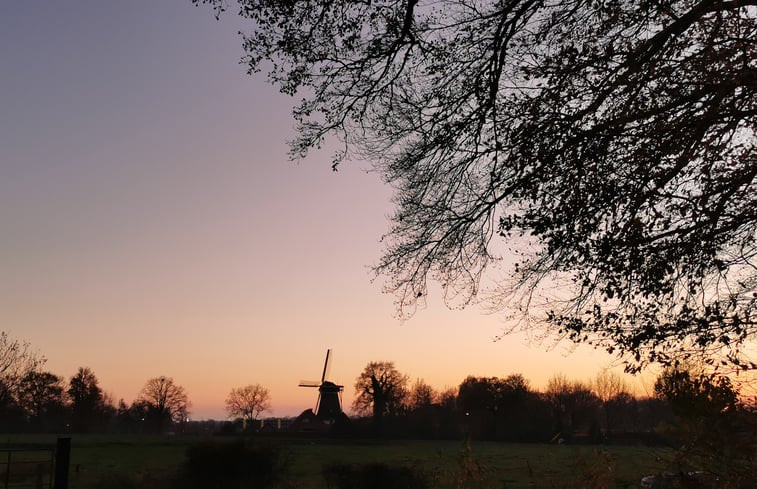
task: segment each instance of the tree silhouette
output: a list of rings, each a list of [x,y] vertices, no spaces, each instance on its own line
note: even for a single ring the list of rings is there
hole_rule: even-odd
[[[225,401],[227,414],[231,417],[241,417],[247,422],[255,420],[263,412],[270,410],[271,404],[271,398],[269,390],[258,384],[253,384],[238,388],[233,388]]]
[[[187,418],[190,403],[184,388],[176,384],[172,378],[160,376],[148,380],[133,405],[143,404],[146,409],[145,420],[153,430],[162,431],[172,422],[181,422]]]
[[[64,392],[63,379],[55,374],[49,372],[31,371],[22,377],[19,383],[16,396],[18,404],[26,411],[33,427],[44,430],[61,427],[64,408],[64,401],[63,396]]]
[[[411,411],[419,409],[428,408],[437,401],[438,394],[433,387],[428,384],[422,379],[417,379],[413,384],[408,393],[407,397],[408,403],[408,407]]]
[[[493,413],[496,411],[498,402],[498,387],[499,379],[493,378],[468,376],[460,385],[458,389],[457,403],[460,408],[467,413],[478,411],[488,411]]]
[[[72,423],[72,429],[77,432],[88,432],[100,421],[104,414],[105,401],[102,390],[99,386],[97,379],[93,371],[87,367],[80,367],[75,375],[71,377],[67,393],[71,411]]]
[[[682,368],[668,368],[660,374],[655,383],[654,388],[655,393],[659,398],[668,400],[675,415],[683,417],[701,417],[711,420],[715,416],[723,412],[735,410],[739,403],[738,395],[729,378],[721,375],[711,375]]]
[[[547,400],[552,406],[556,422],[556,431],[564,438],[568,438],[573,435],[576,430],[588,431],[590,435],[598,435],[598,433],[590,433],[598,427],[597,417],[600,400],[596,396],[589,385],[579,381],[570,381],[563,375],[555,374],[549,380],[544,393]]]
[[[357,378],[355,385],[356,397],[353,402],[353,409],[360,414],[372,413],[374,422],[379,425],[385,415],[394,415],[399,414],[408,393],[407,386],[410,377],[399,372],[395,367],[393,362],[380,361],[369,363]]]
[[[0,406],[11,404],[21,381],[25,376],[39,368],[45,362],[45,358],[32,351],[29,343],[10,337],[6,331],[0,331]]]
[[[285,93],[304,96],[294,111],[300,131],[291,148],[297,158],[332,134],[345,143],[335,156],[334,165],[354,155],[373,160],[386,181],[394,187],[397,207],[377,272],[388,278],[387,289],[397,294],[400,315],[411,314],[427,294],[429,278],[440,282],[447,302],[464,305],[477,299],[483,274],[505,254],[516,254],[515,280],[501,285],[502,307],[520,308],[551,325],[551,330],[577,341],[592,341],[614,352],[628,353],[631,368],[645,361],[671,362],[672,357],[703,349],[743,366],[738,347],[755,334],[757,227],[757,136],[757,17],[753,0],[685,0],[592,2],[515,0],[491,2],[394,0],[376,2],[239,0],[239,13],[254,26],[243,42],[250,73],[269,66],[269,79]],[[193,0],[214,5],[218,13],[225,8],[223,0]],[[559,301],[548,295],[559,284]]]
[[[608,435],[612,432],[615,427],[615,423],[619,411],[627,405],[630,399],[628,392],[628,387],[620,376],[612,372],[606,371],[602,371],[597,376],[593,384],[593,391],[601,403],[605,416],[605,423],[606,431]]]

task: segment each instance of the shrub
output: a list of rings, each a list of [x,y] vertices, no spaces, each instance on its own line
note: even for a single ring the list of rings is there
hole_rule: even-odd
[[[282,451],[272,445],[257,445],[241,440],[219,442],[215,441],[205,441],[192,446],[187,451],[187,460],[180,470],[176,488],[219,489],[265,489],[279,487],[284,483],[287,466]]]
[[[327,489],[382,489],[386,488],[399,489],[425,489],[428,485],[425,475],[419,469],[403,466],[391,466],[380,463],[372,463],[360,465],[334,464],[323,467],[323,474]]]

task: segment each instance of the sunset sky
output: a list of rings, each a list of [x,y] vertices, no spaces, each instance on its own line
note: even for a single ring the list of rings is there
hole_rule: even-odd
[[[266,83],[264,73],[250,77],[239,63],[242,52],[238,30],[245,27],[229,12],[217,22],[209,8],[194,8],[189,0],[69,1],[64,3],[29,0],[0,3],[0,329],[29,342],[48,359],[45,369],[69,378],[79,366],[90,366],[113,398],[131,401],[148,378],[165,374],[186,388],[192,402],[192,418],[224,418],[223,401],[231,388],[257,382],[271,389],[274,416],[295,415],[315,404],[316,390],[296,387],[300,380],[318,380],[327,348],[335,350],[330,379],[345,385],[344,408],[352,402],[354,380],[369,360],[389,360],[413,379],[422,378],[435,387],[457,386],[467,374],[496,377],[521,372],[539,389],[554,372],[587,381],[614,359],[585,346],[570,354],[564,346],[548,349],[520,334],[493,341],[508,324],[477,305],[463,311],[447,309],[438,294],[430,296],[428,307],[403,324],[394,318],[393,297],[381,293],[381,281],[371,282],[370,266],[381,256],[380,237],[388,228],[392,192],[365,163],[346,164],[332,173],[327,150],[298,163],[288,161],[286,141],[294,135],[290,109],[294,102]]]

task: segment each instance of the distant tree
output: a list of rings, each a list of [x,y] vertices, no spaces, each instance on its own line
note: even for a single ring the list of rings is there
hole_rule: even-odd
[[[437,394],[438,403],[442,408],[451,412],[456,409],[457,397],[457,390],[451,387],[447,387]]]
[[[612,430],[625,433],[638,432],[640,425],[640,412],[639,399],[635,396],[627,392],[621,392],[616,395],[607,401],[602,401],[602,407],[605,413],[605,422],[608,433]]]
[[[407,385],[410,378],[396,369],[393,362],[381,361],[376,361],[369,363],[358,377],[355,384],[356,397],[353,403],[353,409],[360,414],[372,413],[374,422],[380,424],[385,415],[395,415],[399,414],[408,394]]]
[[[497,439],[514,442],[544,442],[550,440],[553,435],[554,414],[550,406],[539,393],[532,389],[528,380],[521,374],[511,374],[498,382],[498,398],[496,432]]]
[[[621,394],[628,392],[628,387],[621,377],[616,373],[608,371],[601,371],[596,378],[593,385],[593,389],[598,398],[603,402],[606,402]]]
[[[547,388],[544,393],[546,398],[552,406],[557,423],[556,430],[566,438],[571,437],[576,430],[584,431],[593,436],[598,436],[598,428],[597,419],[599,400],[592,390],[590,385],[579,381],[570,381],[563,375],[555,375],[548,380]]]
[[[136,400],[129,406],[122,397],[115,407],[115,416],[116,430],[121,433],[139,433],[144,432],[148,408],[144,401]]]
[[[463,430],[477,437],[494,438],[496,430],[496,417],[498,405],[498,389],[499,379],[495,377],[481,377],[467,376],[458,388],[456,404],[463,417]]]
[[[143,388],[134,404],[143,405],[146,409],[146,420],[154,431],[162,431],[172,422],[178,423],[184,421],[188,415],[189,401],[185,389],[174,382],[172,378],[160,376],[148,380]]]
[[[496,388],[494,382],[497,378],[492,378],[468,376],[460,385],[458,389],[457,404],[460,409],[466,412],[481,410],[494,411],[497,401],[497,397]]]
[[[723,412],[735,410],[739,403],[738,394],[727,376],[711,375],[686,369],[668,368],[661,373],[654,385],[655,394],[660,398],[668,401],[675,415],[683,417],[699,417],[710,418]]]
[[[232,388],[230,393],[225,402],[226,406],[226,411],[229,417],[242,417],[246,422],[250,422],[258,418],[261,413],[270,410],[271,404],[271,397],[268,389],[258,384],[253,384],[238,388]]]
[[[417,379],[413,384],[409,391],[407,399],[408,399],[408,407],[411,411],[430,407],[432,405],[437,402],[438,395],[434,388],[421,379]]]
[[[91,369],[87,367],[79,367],[77,373],[71,377],[67,391],[69,403],[71,411],[72,427],[73,431],[78,432],[88,432],[92,430],[94,426],[101,424],[106,408],[105,398],[95,375]]]
[[[17,394],[17,402],[27,413],[33,426],[37,429],[50,429],[60,427],[63,421],[64,405],[64,386],[62,378],[50,372],[31,371],[22,377],[18,385]]]
[[[521,374],[511,374],[504,378],[492,377],[467,377],[458,387],[457,406],[464,413],[467,428],[474,436],[511,441],[544,441],[549,438],[550,433],[543,433],[545,428],[551,431],[552,418],[549,408],[536,393],[531,391],[528,380]]]
[[[522,374],[512,374],[502,379],[496,379],[493,383],[495,389],[496,409],[499,413],[510,412],[523,408],[523,403],[532,393],[529,382]]]
[[[250,73],[269,67],[269,80],[285,93],[303,96],[293,113],[300,126],[291,154],[299,157],[320,146],[327,135],[336,135],[344,144],[334,157],[334,165],[353,155],[374,160],[384,179],[395,189],[396,210],[377,272],[388,277],[387,289],[397,294],[400,314],[410,314],[427,295],[429,278],[442,284],[445,299],[464,305],[476,299],[484,275],[506,245],[519,256],[512,283],[503,284],[502,291],[526,292],[521,305],[576,341],[594,341],[612,351],[628,352],[630,361],[666,361],[691,349],[731,352],[723,357],[741,363],[738,347],[755,335],[757,227],[757,135],[757,92],[755,59],[757,19],[753,0],[684,0],[583,2],[565,0],[449,1],[392,0],[380,1],[297,1],[239,0],[239,14],[250,21],[251,30],[242,40]],[[561,301],[540,301],[531,292],[553,287],[556,281],[562,285]],[[224,10],[226,0],[193,0]]]
[[[516,395],[529,392],[531,390],[529,381],[521,374],[512,374],[501,380],[500,389],[503,395]]]
[[[627,403],[629,396],[627,386],[623,380],[618,374],[608,371],[602,371],[597,376],[594,382],[593,387],[594,392],[601,403],[603,411],[605,415],[605,423],[607,432],[610,433],[614,427],[614,418],[613,414],[622,406]]]

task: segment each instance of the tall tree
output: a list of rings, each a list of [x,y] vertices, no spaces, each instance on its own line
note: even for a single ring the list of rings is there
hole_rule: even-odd
[[[62,378],[52,373],[33,370],[24,375],[19,382],[16,395],[18,403],[26,412],[33,426],[38,429],[47,429],[61,427],[64,408],[64,387]]]
[[[270,410],[271,404],[271,397],[268,389],[258,384],[253,384],[238,388],[233,388],[225,401],[227,414],[231,417],[241,417],[247,422],[255,420],[263,412]]]
[[[399,413],[408,394],[407,385],[410,378],[396,369],[393,362],[378,361],[369,363],[357,378],[355,385],[356,397],[353,402],[353,409],[360,414],[372,413],[374,421],[379,425],[385,415],[395,415]]]
[[[478,411],[486,411],[495,412],[498,404],[498,386],[499,380],[495,377],[490,378],[469,376],[460,384],[458,390],[457,403],[458,407],[467,413]]]
[[[593,390],[602,405],[605,416],[605,423],[607,434],[611,433],[614,427],[615,415],[619,407],[623,407],[632,398],[628,393],[628,389],[624,381],[618,374],[608,371],[602,371],[597,376],[593,385]]]
[[[269,66],[269,79],[284,92],[304,96],[293,112],[300,126],[291,154],[301,157],[331,134],[345,143],[334,157],[334,166],[353,155],[371,159],[395,192],[396,210],[377,272],[387,277],[387,289],[397,294],[400,314],[409,314],[426,298],[429,278],[441,283],[446,301],[464,305],[476,300],[484,274],[505,253],[515,253],[514,282],[502,284],[503,306],[519,306],[574,341],[590,341],[627,355],[630,369],[645,361],[668,361],[697,349],[719,354],[742,366],[738,348],[756,332],[757,233],[757,17],[754,0],[684,0],[591,2],[522,0],[449,0],[315,1],[239,0],[239,12],[255,29],[242,39],[250,73]],[[218,13],[226,6],[224,0],[192,0],[215,5]],[[560,301],[548,296],[560,284]]]
[[[597,428],[597,409],[599,405],[599,400],[592,390],[590,385],[579,381],[570,381],[563,375],[556,374],[549,379],[544,393],[547,400],[552,406],[556,420],[556,432],[565,438],[571,437],[575,431],[588,431],[592,436],[600,433],[590,433]]]
[[[184,421],[189,414],[188,409],[190,405],[185,389],[174,382],[173,378],[161,376],[148,380],[135,401],[135,405],[144,405],[147,409],[146,420],[154,430],[162,431],[172,422],[178,423]]]
[[[104,396],[93,371],[87,367],[79,367],[77,373],[71,377],[67,392],[70,405],[72,421],[72,429],[77,432],[88,432],[96,425],[100,423],[105,412]]]
[[[438,394],[432,386],[431,386],[422,379],[416,379],[409,391],[407,396],[408,404],[408,408],[411,410],[416,410],[430,407],[430,406],[436,402],[438,398]]]

